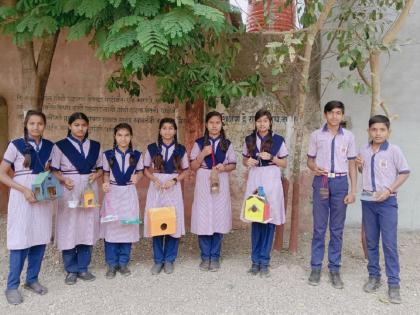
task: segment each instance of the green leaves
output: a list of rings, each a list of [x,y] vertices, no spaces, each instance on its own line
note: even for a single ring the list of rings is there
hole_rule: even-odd
[[[89,33],[91,29],[92,25],[91,21],[88,19],[81,21],[74,25],[70,27],[69,32],[66,38],[70,41],[77,40],[83,37]]]
[[[161,4],[160,1],[156,0],[140,0],[138,4],[136,9],[136,13],[143,16],[148,17],[152,17],[156,16],[159,12],[161,8]],[[136,1],[130,1],[130,3],[133,2],[132,7],[134,7]]]
[[[148,63],[149,59],[149,58],[148,54],[143,51],[140,47],[135,47],[126,53],[122,61],[122,63],[123,67],[127,69],[127,68],[131,67],[131,71],[134,72],[141,71],[142,67]]]
[[[168,42],[163,34],[158,20],[142,20],[138,25],[136,30],[137,34],[137,40],[146,53],[150,53],[148,54],[153,55],[157,53],[161,54],[165,54],[168,48]]]
[[[175,8],[175,9],[164,15],[161,22],[162,27],[165,33],[172,39],[176,38],[180,38],[187,34],[194,29],[195,21],[194,17],[192,16],[190,11],[186,9],[180,8]]]
[[[102,0],[82,0],[82,1],[78,7],[77,6],[76,13],[83,16],[84,16],[88,18],[92,18],[97,15],[105,8],[107,4],[106,1]]]
[[[106,57],[110,57],[113,54],[118,52],[122,49],[126,48],[130,46],[135,42],[137,35],[137,31],[133,29],[128,29],[128,30],[114,34],[110,35],[104,43],[103,46],[103,50],[105,54]]]

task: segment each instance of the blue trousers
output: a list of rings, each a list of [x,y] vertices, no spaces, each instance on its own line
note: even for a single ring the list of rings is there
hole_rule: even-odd
[[[169,235],[162,236],[157,236],[153,237],[153,246],[154,260],[156,264],[159,264],[167,262],[174,262],[177,256],[178,252],[180,238],[175,238]]]
[[[18,250],[10,250],[9,259],[9,271],[7,283],[7,289],[17,289],[20,284],[20,279],[21,273],[23,269],[26,258],[28,258],[28,264],[26,278],[26,283],[31,284],[38,281],[38,276],[40,271],[43,258],[46,246],[45,243],[41,245],[37,245],[29,248]]]
[[[253,222],[251,228],[251,245],[252,249],[251,258],[253,264],[257,264],[263,266],[269,266],[271,257],[271,252],[273,244],[274,237],[276,225],[269,223],[265,224]]]
[[[330,239],[328,249],[328,267],[330,271],[339,271],[341,264],[342,239],[346,215],[347,206],[344,202],[344,198],[348,193],[348,181],[347,176],[344,176],[328,179],[329,198],[322,199],[320,195],[320,188],[323,188],[322,176],[315,176],[313,183],[313,234],[311,250],[311,268],[314,270],[321,270],[325,249],[325,234],[329,223]]]
[[[78,244],[75,248],[68,250],[63,250],[62,253],[65,270],[69,273],[79,273],[86,272],[91,261],[92,246],[90,245]]]
[[[379,250],[379,239],[382,238],[382,243],[385,262],[385,268],[388,279],[388,286],[399,287],[400,280],[399,275],[400,269],[397,242],[398,208],[396,197],[390,197],[382,202],[376,202],[362,201],[362,218],[366,236],[368,255],[368,264],[367,268],[370,277],[375,277],[377,278],[381,276],[380,270],[379,259],[380,255]]]
[[[115,267],[124,266],[128,265],[130,258],[131,253],[132,243],[118,243],[106,242],[105,240],[104,244],[105,252],[105,259],[107,264],[111,267]]]
[[[212,235],[198,235],[199,246],[201,253],[201,259],[204,260],[220,260],[222,242],[223,240],[223,234],[221,233],[215,233]]]

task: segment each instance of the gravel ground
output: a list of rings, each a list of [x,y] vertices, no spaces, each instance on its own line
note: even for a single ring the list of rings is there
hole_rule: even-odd
[[[152,265],[150,240],[143,240],[134,246],[131,264],[132,275],[126,279],[119,275],[113,280],[105,280],[105,266],[103,260],[103,246],[100,241],[95,248],[91,270],[97,277],[96,281],[88,283],[79,282],[73,286],[66,286],[63,281],[65,275],[59,253],[52,247],[48,247],[40,278],[41,282],[49,288],[49,293],[44,296],[38,296],[21,288],[25,302],[17,307],[8,305],[4,296],[0,296],[0,314],[85,314],[92,312],[101,314],[237,314],[420,314],[420,275],[418,271],[420,252],[420,233],[400,232],[401,289],[403,305],[390,305],[386,299],[386,285],[382,286],[377,294],[368,294],[362,292],[362,286],[367,277],[365,260],[363,258],[359,240],[360,229],[346,228],[342,273],[345,284],[344,290],[336,290],[328,283],[327,270],[323,272],[321,285],[317,287],[310,286],[306,283],[309,271],[309,252],[311,235],[305,234],[301,235],[299,252],[294,256],[284,251],[273,253],[271,278],[265,279],[251,276],[246,273],[249,266],[249,230],[236,230],[226,236],[224,244],[222,268],[219,272],[211,273],[198,270],[199,257],[196,237],[190,234],[182,238],[179,256],[174,274],[153,276],[148,272]],[[5,241],[5,220],[3,215],[0,221],[0,287],[5,288],[6,283],[8,259]]]

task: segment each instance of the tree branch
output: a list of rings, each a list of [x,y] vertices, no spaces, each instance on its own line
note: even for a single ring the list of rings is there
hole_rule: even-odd
[[[403,25],[405,21],[414,2],[414,0],[407,0],[400,14],[397,19],[384,36],[382,42],[383,45],[387,45],[393,42]]]

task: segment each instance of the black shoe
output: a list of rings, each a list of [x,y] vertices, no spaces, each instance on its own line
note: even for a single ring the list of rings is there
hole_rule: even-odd
[[[163,267],[163,264],[161,263],[155,263],[151,269],[152,276],[153,275],[158,275],[161,271]]]
[[[321,272],[321,270],[318,270],[312,269],[311,273],[308,279],[308,282],[310,285],[317,286],[320,284]]]
[[[219,260],[210,260],[209,269],[209,271],[214,272],[216,272],[220,270],[220,264]]]
[[[335,272],[330,272],[329,275],[332,286],[337,289],[343,289],[344,285],[344,284],[340,276],[340,273],[337,271],[333,271]]]
[[[115,278],[116,274],[116,267],[107,266],[109,267],[108,268],[105,276],[106,276],[107,279],[111,279]]]
[[[401,304],[402,302],[402,300],[400,294],[400,288],[398,287],[389,287],[388,292],[389,302],[393,303],[394,304]]]
[[[261,266],[260,269],[260,276],[264,278],[266,278],[270,277],[270,271],[268,266]]]
[[[77,281],[77,273],[68,273],[65,279],[65,284],[70,285],[72,285],[76,283]]]
[[[48,289],[44,286],[42,285],[37,281],[30,284],[26,283],[24,284],[24,288],[33,292],[40,295],[45,295],[47,292],[48,294]]]
[[[253,263],[251,267],[248,271],[248,273],[250,273],[252,275],[257,275],[260,271],[260,266],[259,264],[255,264]]]
[[[172,262],[165,262],[164,265],[164,272],[167,274],[172,274],[174,271],[174,263]]]
[[[210,265],[210,260],[202,260],[200,264],[199,265],[199,269],[203,271],[209,271]]]
[[[13,305],[17,305],[22,303],[23,302],[23,298],[21,294],[18,289],[8,289],[5,291],[5,295],[7,300],[9,304]]]
[[[368,293],[372,293],[376,291],[381,286],[381,282],[380,277],[369,277],[368,281],[364,284],[363,289],[364,291]]]
[[[118,270],[121,274],[122,275],[126,277],[131,275],[131,271],[130,270],[127,266],[128,265],[122,265]]]
[[[84,272],[82,272],[77,274],[77,277],[85,281],[91,282],[89,281],[94,281],[96,278],[93,274],[88,271]]]

